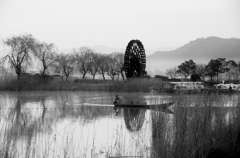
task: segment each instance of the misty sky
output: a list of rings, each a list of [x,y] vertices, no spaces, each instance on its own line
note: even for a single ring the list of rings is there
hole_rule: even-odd
[[[25,33],[30,33],[36,38],[42,41],[51,42],[55,44],[60,49],[70,49],[85,46],[104,45],[110,47],[125,48],[131,39],[137,39],[141,40],[145,48],[150,49],[154,49],[164,47],[179,47],[191,41],[201,37],[216,36],[224,38],[231,38],[233,37],[240,38],[240,0],[0,0],[0,38],[5,39],[13,35],[17,35]],[[0,48],[3,46],[0,43]]]

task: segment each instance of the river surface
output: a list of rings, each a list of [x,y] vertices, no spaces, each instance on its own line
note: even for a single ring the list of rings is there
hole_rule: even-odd
[[[182,96],[145,93],[93,92],[0,92],[0,101],[0,156],[25,158],[28,157],[49,157],[53,158],[64,157],[95,157],[134,156],[151,157],[152,143],[153,139],[152,134],[152,115],[162,115],[168,119],[168,129],[170,134],[173,132],[172,125],[174,118],[174,112],[180,107],[176,105],[172,105],[168,110],[158,109],[149,110],[143,109],[114,109],[113,104],[116,94],[133,103],[143,102],[149,104],[159,104],[173,101],[177,103],[182,100],[186,101],[187,107],[191,108],[202,105],[197,105],[202,98],[203,102],[205,98],[198,95],[182,95]],[[222,110],[217,110],[228,124],[236,114],[240,99],[239,95],[222,95],[214,98],[212,104],[217,107],[221,104]]]

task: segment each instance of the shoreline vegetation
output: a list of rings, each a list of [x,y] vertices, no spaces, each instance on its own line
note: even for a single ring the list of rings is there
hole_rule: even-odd
[[[31,90],[42,91],[107,91],[148,92],[152,91],[161,92],[175,92],[172,85],[165,79],[169,78],[179,80],[188,80],[189,76],[192,81],[207,81],[204,79],[209,79],[215,83],[222,81],[227,81],[238,80],[239,78],[240,63],[236,61],[223,58],[211,59],[208,64],[197,64],[191,59],[185,61],[180,65],[171,69],[166,70],[165,76],[155,75],[155,77],[159,77],[162,80],[156,80],[152,78],[133,79],[125,81],[127,75],[125,64],[126,66],[125,54],[122,52],[113,52],[110,54],[105,54],[99,53],[87,47],[82,47],[74,49],[69,53],[65,54],[57,51],[56,46],[52,43],[47,43],[34,38],[31,34],[27,33],[6,38],[2,43],[11,49],[8,54],[0,59],[0,90],[19,91]],[[219,92],[212,87],[203,88],[203,93],[212,93]],[[185,89],[181,92],[187,93],[191,93],[195,91]],[[102,80],[95,80],[96,76],[101,76]],[[81,76],[82,80],[73,78],[77,76]],[[87,79],[89,75],[94,80]],[[108,78],[112,79],[112,81],[104,80]],[[12,75],[12,78],[9,76],[5,78],[6,75]],[[148,75],[154,75],[149,71]],[[134,68],[131,71],[139,69]],[[117,80],[121,78],[123,80]],[[66,81],[64,82],[63,77]]]
[[[158,79],[151,78],[147,78],[137,79],[137,78],[126,80],[105,80],[79,79],[69,78],[68,80],[57,78],[50,80],[45,81],[41,79],[31,78],[25,79],[23,78],[19,81],[16,80],[11,78],[6,78],[0,81],[0,91],[108,91],[131,92],[149,92],[151,89],[151,87],[154,87],[154,91],[161,92],[165,85],[164,82]]]
[[[186,89],[174,89],[174,85],[167,81],[163,81],[157,78],[134,78],[126,80],[118,80],[88,79],[82,79],[71,77],[68,78],[68,80],[58,77],[47,79],[40,78],[34,77],[23,77],[18,81],[13,75],[12,77],[8,76],[0,80],[0,91],[106,91],[113,92],[111,91],[122,92],[146,92],[169,93],[183,93],[187,94],[204,93],[236,93],[240,92],[240,91],[230,91],[227,89],[217,89],[213,86],[209,85],[209,83],[204,83],[206,84],[205,88],[201,89],[196,89],[190,90]]]

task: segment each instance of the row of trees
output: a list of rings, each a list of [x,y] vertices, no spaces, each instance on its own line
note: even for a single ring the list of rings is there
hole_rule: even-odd
[[[197,64],[192,60],[186,61],[177,67],[176,67],[169,69],[166,70],[166,75],[170,77],[175,78],[181,75],[187,78],[191,75],[196,75],[200,77],[203,81],[205,78],[205,77],[209,77],[212,79],[211,80],[215,77],[218,79],[219,74],[224,73],[228,73],[228,78],[230,81],[233,76],[234,80],[236,80],[240,75],[240,61],[238,62],[233,61],[235,60],[228,60],[228,61],[224,58],[220,58],[216,59],[211,59],[208,64]]]
[[[9,54],[3,57],[0,62],[2,68],[10,67],[14,70],[18,77],[18,80],[20,80],[21,75],[27,72],[28,67],[32,64],[34,58],[41,62],[38,68],[40,71],[41,76],[45,79],[46,75],[53,74],[68,78],[72,74],[75,72],[79,72],[82,76],[83,80],[87,73],[91,74],[94,80],[97,73],[101,75],[104,80],[106,74],[111,77],[112,81],[117,76],[121,75],[124,80],[123,68],[124,62],[124,53],[117,52],[110,54],[101,54],[97,53],[93,50],[87,47],[82,47],[78,49],[74,49],[71,53],[67,54],[61,53],[57,53],[57,50],[53,43],[42,42],[36,39],[30,34],[25,34],[23,35],[14,36],[3,41],[6,46],[10,47],[10,51]]]

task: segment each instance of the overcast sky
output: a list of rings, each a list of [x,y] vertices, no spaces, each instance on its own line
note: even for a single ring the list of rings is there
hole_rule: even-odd
[[[131,39],[137,39],[141,40],[145,48],[150,49],[154,49],[164,47],[179,47],[191,41],[201,37],[216,36],[224,38],[231,38],[233,37],[240,38],[240,0],[0,0],[0,38],[5,39],[13,35],[17,35],[25,33],[30,33],[36,38],[42,41],[51,42],[55,44],[60,49],[70,49],[85,46],[103,45],[110,47],[125,48]]]

